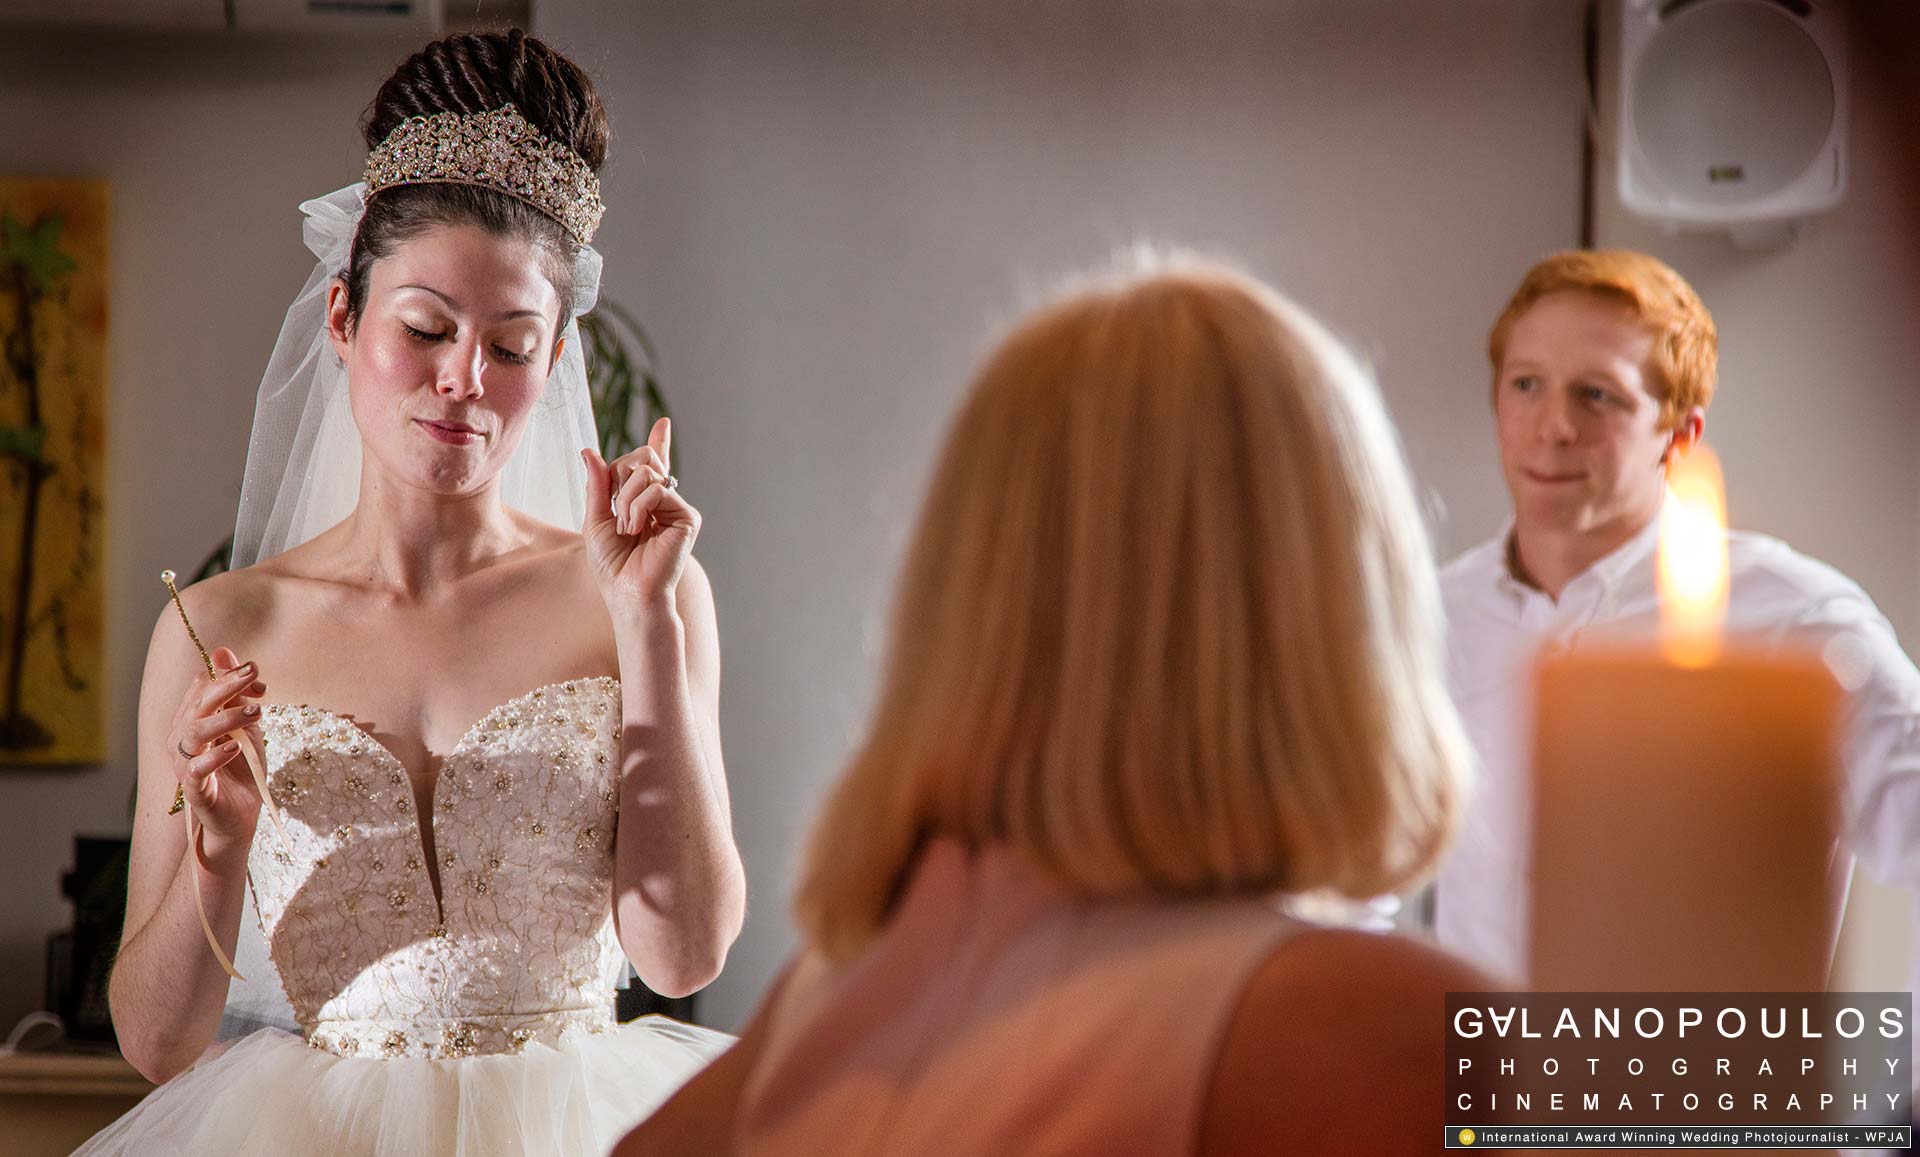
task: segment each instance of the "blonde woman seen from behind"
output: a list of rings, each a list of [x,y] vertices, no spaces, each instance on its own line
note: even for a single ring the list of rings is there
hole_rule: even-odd
[[[985,364],[946,443],[901,581],[885,680],[867,740],[831,793],[811,840],[796,903],[805,943],[736,1046],[630,1137],[617,1153],[1062,1154],[1427,1153],[1442,1123],[1444,994],[1484,983],[1452,958],[1405,938],[1307,925],[1280,913],[1280,896],[1377,897],[1424,881],[1453,830],[1469,758],[1439,675],[1439,604],[1425,536],[1387,417],[1367,375],[1314,319],[1252,278],[1181,257],[1079,289],[1021,323]]]

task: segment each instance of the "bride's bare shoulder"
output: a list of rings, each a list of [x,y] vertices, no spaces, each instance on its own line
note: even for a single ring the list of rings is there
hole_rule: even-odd
[[[179,601],[202,644],[209,650],[226,645],[245,658],[303,578],[287,569],[278,558],[256,565],[209,576],[179,589]],[[162,590],[162,601],[152,640],[154,647],[184,653],[195,651],[178,611]]]
[[[523,514],[515,514],[523,531],[528,534],[530,547],[537,554],[546,555],[558,551],[572,551],[585,552],[585,538],[579,531],[545,522]]]
[[[580,532],[540,521],[523,515],[522,527],[529,536],[525,557],[535,562],[538,567],[585,572],[588,558],[585,538]]]
[[[261,601],[268,596],[256,579],[242,570],[211,576],[179,588],[179,603],[192,627],[192,636],[172,600],[158,582],[154,585],[159,604],[149,647],[142,689],[142,709],[153,695],[170,705],[183,693],[188,680],[204,666],[199,654],[202,646],[210,656],[217,647],[229,647],[244,659],[249,659],[250,643],[262,618]]]

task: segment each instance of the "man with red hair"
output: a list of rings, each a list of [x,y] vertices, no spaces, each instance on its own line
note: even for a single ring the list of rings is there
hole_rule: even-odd
[[[1717,338],[1712,318],[1690,286],[1672,269],[1644,253],[1569,250],[1533,266],[1495,323],[1489,339],[1495,440],[1514,511],[1508,528],[1443,568],[1450,684],[1482,765],[1482,783],[1438,879],[1436,927],[1441,942],[1499,975],[1523,981],[1526,967],[1531,778],[1528,764],[1531,661],[1542,648],[1577,649],[1601,635],[1654,630],[1659,617],[1653,567],[1669,467],[1700,441],[1715,385]],[[1920,893],[1920,675],[1865,592],[1839,572],[1766,536],[1730,531],[1729,631],[1766,643],[1810,646],[1823,656],[1849,694],[1845,805],[1846,845],[1876,878]]]

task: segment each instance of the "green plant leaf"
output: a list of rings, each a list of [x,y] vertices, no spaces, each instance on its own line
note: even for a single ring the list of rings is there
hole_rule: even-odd
[[[637,319],[617,303],[603,300],[596,309],[578,320],[586,346],[589,389],[602,457],[610,461],[637,448],[638,441],[631,428],[635,403],[640,402],[653,417],[669,416],[664,396],[652,371],[655,359],[651,342]]]
[[[0,457],[11,457],[33,463],[43,462],[43,449],[47,431],[42,427],[0,427]]]
[[[42,292],[50,291],[58,281],[78,269],[77,263],[58,248],[63,221],[56,215],[48,215],[36,226],[29,227],[8,214],[0,216],[0,260],[16,265],[25,271],[35,287]]]

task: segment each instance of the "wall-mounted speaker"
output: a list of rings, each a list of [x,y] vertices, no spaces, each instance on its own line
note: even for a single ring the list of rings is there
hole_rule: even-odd
[[[1629,212],[1662,224],[1743,231],[1789,225],[1838,205],[1847,184],[1848,87],[1844,15],[1837,0],[1622,0],[1618,28],[1617,167],[1620,199]]]

